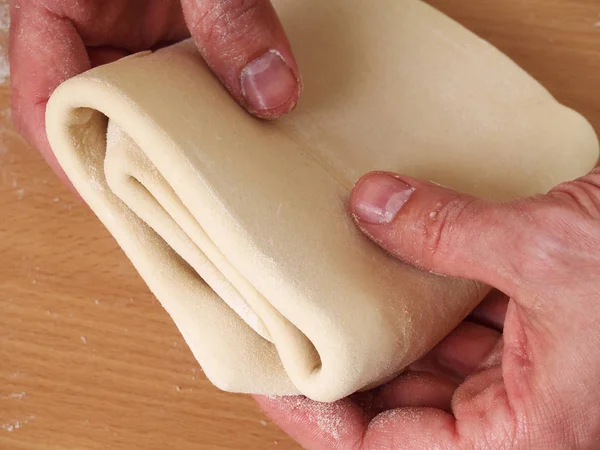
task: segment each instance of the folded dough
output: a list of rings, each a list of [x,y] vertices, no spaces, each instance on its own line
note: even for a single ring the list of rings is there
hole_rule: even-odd
[[[389,380],[448,333],[480,301],[482,293],[472,282],[429,275],[393,260],[358,232],[346,212],[349,191],[354,180],[367,171],[382,168],[427,179],[496,200],[542,192],[555,184],[582,175],[596,164],[598,141],[588,123],[576,113],[558,104],[545,89],[490,45],[425,4],[414,0],[380,0],[376,5],[358,0],[279,0],[274,2],[287,30],[304,74],[305,92],[298,110],[285,119],[270,124],[250,117],[235,104],[206,67],[190,41],[151,53],[143,53],[92,70],[63,84],[54,92],[47,109],[47,131],[53,150],[76,188],[117,240],[154,293],[168,311],[211,381],[228,391],[269,394],[303,394],[318,401],[331,401]]]

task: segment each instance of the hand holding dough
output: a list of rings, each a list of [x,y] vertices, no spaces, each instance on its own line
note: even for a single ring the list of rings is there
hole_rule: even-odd
[[[231,391],[270,394],[303,394],[315,400],[332,401],[391,379],[448,333],[481,299],[482,291],[471,281],[440,278],[394,261],[360,234],[347,214],[347,196],[354,180],[369,170],[390,170],[435,181],[474,194],[500,199],[543,192],[558,183],[584,174],[596,164],[598,141],[586,120],[556,102],[548,92],[497,50],[428,6],[416,0],[381,0],[376,7],[357,0],[281,0],[274,2],[287,31],[304,74],[305,95],[295,114],[275,123],[257,121],[237,106],[209,71],[189,41],[156,52],[140,54],[92,70],[61,85],[52,96],[47,111],[47,132],[56,156],[78,191],[109,229],[177,325],[209,378],[220,388]]]

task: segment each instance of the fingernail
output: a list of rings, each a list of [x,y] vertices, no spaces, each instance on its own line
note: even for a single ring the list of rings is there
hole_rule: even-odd
[[[354,211],[357,217],[362,221],[373,224],[388,224],[392,222],[398,213],[411,196],[415,189],[411,186],[389,174],[374,174],[360,181],[355,188],[353,196],[354,202]]]
[[[275,50],[270,50],[249,64],[241,71],[241,83],[243,95],[250,107],[258,111],[274,109],[288,102],[298,89],[298,82],[291,69],[286,63],[279,52]]]

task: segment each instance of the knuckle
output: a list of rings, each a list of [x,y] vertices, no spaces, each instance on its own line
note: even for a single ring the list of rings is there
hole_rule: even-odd
[[[568,203],[552,201],[538,201],[526,208],[527,225],[519,232],[516,244],[516,251],[517,257],[513,261],[514,271],[523,279],[548,283],[551,280],[569,280],[583,267],[597,267],[600,271],[600,258],[597,254],[597,250],[600,246],[600,233],[597,221]]]
[[[600,170],[598,168],[589,174],[576,180],[561,184],[557,186],[551,191],[554,195],[558,194],[566,197],[569,201],[575,205],[583,212],[595,219],[600,219]]]
[[[459,226],[465,221],[467,216],[471,215],[471,207],[475,199],[459,196],[444,203],[437,203],[437,210],[424,214],[417,224],[418,233],[416,234],[421,241],[420,246],[423,252],[422,257],[426,260],[431,260],[443,258],[452,250],[451,248],[454,234],[458,231]]]
[[[220,0],[213,2],[208,2],[206,6],[199,6],[197,12],[193,17],[190,26],[192,32],[200,34],[205,44],[209,44],[220,48],[233,46],[240,41],[253,32],[252,24],[259,20],[264,10],[262,3],[258,0]]]

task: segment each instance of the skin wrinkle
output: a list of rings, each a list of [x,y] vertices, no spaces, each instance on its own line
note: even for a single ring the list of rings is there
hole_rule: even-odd
[[[549,210],[548,206],[534,208],[531,215],[536,226],[527,233],[519,246],[521,251],[516,268],[520,278],[530,280],[529,284],[541,283],[551,277],[557,282],[557,273],[562,281],[567,283],[572,274],[573,261],[578,261],[577,267],[581,267],[581,263],[588,258],[581,258],[589,253],[589,248],[600,242],[600,234],[594,229],[589,229],[585,224],[580,213],[566,207],[553,207]],[[597,264],[598,259],[592,256],[592,265]],[[581,241],[585,242],[585,246],[579,245]],[[573,227],[569,225],[574,223],[579,224]],[[561,217],[560,221],[554,218]],[[571,261],[566,265],[565,261]],[[569,244],[570,240],[574,244]]]
[[[199,31],[202,36],[202,41],[211,43],[212,51],[218,51],[221,59],[233,67],[242,67],[269,49],[262,45],[265,28],[251,27],[253,23],[260,21],[264,14],[264,5],[254,0],[245,0],[241,2],[218,1],[213,5],[206,8],[198,7],[199,12],[192,14],[190,29]],[[249,47],[261,49],[259,51],[251,54],[241,51],[243,47],[239,44],[245,41],[251,43]],[[206,55],[208,49],[200,44],[202,53]],[[209,64],[214,70],[214,65]]]
[[[189,28],[200,29],[207,42],[211,42],[213,45],[217,46],[222,54],[226,55],[227,59],[234,58],[237,53],[232,54],[232,49],[235,49],[237,43],[248,35],[248,23],[251,23],[256,18],[247,16],[254,15],[258,15],[258,4],[254,1],[242,3],[250,3],[239,11],[229,3],[218,2],[210,8],[204,13],[199,14]]]
[[[592,180],[583,178],[575,182],[561,185],[560,185],[553,189],[549,194],[553,196],[558,196],[562,195],[574,202],[579,209],[587,214],[590,219],[595,220],[600,219],[600,200],[593,194],[596,190],[600,189],[600,185],[592,179]]]
[[[441,206],[437,212],[436,221],[428,221],[426,217],[423,220],[424,224],[421,228],[424,236],[425,247],[429,254],[428,256],[432,262],[437,258],[444,258],[452,247],[452,239],[446,239],[447,235],[453,236],[452,227],[461,222],[463,216],[470,214],[469,208],[474,207],[475,199],[467,199],[456,198]]]

